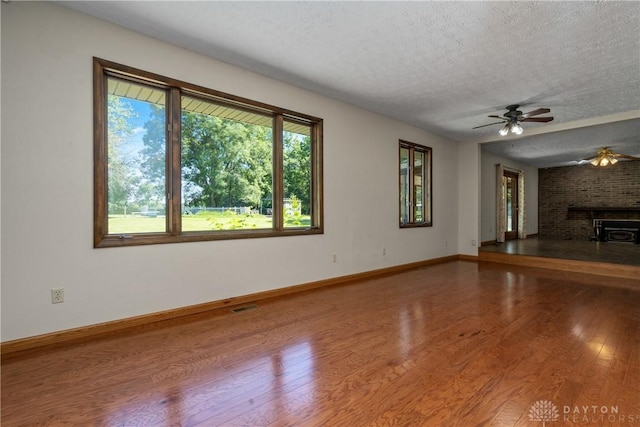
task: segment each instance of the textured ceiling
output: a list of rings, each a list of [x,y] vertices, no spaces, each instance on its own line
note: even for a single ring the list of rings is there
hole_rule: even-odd
[[[572,164],[600,146],[611,146],[619,152],[640,156],[640,25],[640,2],[269,2],[205,2],[143,1],[111,2],[93,1],[89,2],[59,2],[60,4],[191,50],[392,117],[457,141],[491,142],[498,139],[499,125],[472,130],[476,126],[493,122],[486,115],[503,113],[508,104],[521,104],[524,112],[541,107],[550,108],[555,120],[549,124],[524,123],[525,134],[508,142],[501,148],[492,143],[485,148],[539,167]],[[587,130],[578,128],[596,124]]]
[[[503,157],[510,158],[540,168],[558,166],[580,165],[588,162],[581,160],[594,156],[600,147],[611,147],[614,152],[634,155],[640,158],[640,119],[629,120],[604,124],[530,136],[524,139],[515,139],[505,142],[493,142],[483,144],[483,149]]]

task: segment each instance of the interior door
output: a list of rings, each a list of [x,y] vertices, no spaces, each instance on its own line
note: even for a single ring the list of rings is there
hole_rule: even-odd
[[[505,206],[506,212],[506,225],[505,240],[513,240],[518,238],[518,174],[510,171],[504,171],[504,175],[506,183],[506,202]]]

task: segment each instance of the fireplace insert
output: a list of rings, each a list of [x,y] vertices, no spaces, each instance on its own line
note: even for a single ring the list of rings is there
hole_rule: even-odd
[[[594,229],[597,240],[601,242],[619,242],[640,244],[640,220],[622,220],[600,219],[594,219]]]

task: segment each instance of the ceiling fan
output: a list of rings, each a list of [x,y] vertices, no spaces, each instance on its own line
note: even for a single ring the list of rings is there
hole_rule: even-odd
[[[640,158],[629,155],[615,153],[608,147],[603,147],[598,150],[596,155],[583,159],[585,161],[590,161],[591,164],[595,166],[606,166],[610,164],[612,165],[618,162],[618,159],[636,160],[640,160]]]
[[[518,122],[542,122],[544,123],[552,121],[555,117],[531,117],[542,114],[549,113],[551,109],[545,108],[541,108],[525,113],[517,109],[521,107],[517,104],[506,106],[507,112],[503,116],[491,115],[487,117],[500,119],[500,121],[479,126],[472,128],[475,129],[498,124],[504,124],[503,128],[499,131],[500,135],[505,136],[510,132],[518,135],[522,134],[523,129]]]

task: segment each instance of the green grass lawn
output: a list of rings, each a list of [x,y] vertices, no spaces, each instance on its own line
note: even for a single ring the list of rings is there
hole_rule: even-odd
[[[272,229],[272,216],[256,214],[237,214],[230,212],[219,213],[215,212],[201,212],[194,215],[182,215],[182,231],[201,231],[224,230],[255,229]],[[109,234],[165,232],[165,216],[149,217],[129,215],[109,215]],[[310,223],[310,215],[285,217],[285,227],[308,227]]]

